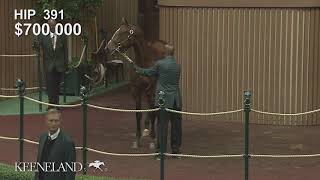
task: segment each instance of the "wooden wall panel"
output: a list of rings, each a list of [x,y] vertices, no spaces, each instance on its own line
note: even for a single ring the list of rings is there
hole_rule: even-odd
[[[266,1],[262,0],[159,0],[159,4],[163,6],[187,7],[320,7],[320,1],[316,0],[270,0]]]
[[[0,2],[0,10],[1,14],[0,21],[2,25],[0,29],[0,54],[34,54],[31,45],[32,36],[23,36],[18,37],[14,34],[15,30],[15,23],[19,22],[23,23],[25,21],[19,20],[14,20],[14,9],[20,9],[33,8],[35,4],[35,1],[4,0]],[[26,85],[29,87],[37,86],[37,77],[35,65],[35,57],[0,57],[0,63],[1,77],[0,88],[13,88],[15,84],[16,79],[20,78],[26,81]],[[0,94],[11,94],[14,92],[2,91],[0,89]]]
[[[319,38],[320,8],[204,8],[182,7],[162,7],[160,9],[160,38],[173,43],[176,49],[176,58],[182,66],[182,76],[181,81],[184,110],[194,112],[217,112],[238,109],[242,108],[243,91],[248,89],[253,91],[252,104],[255,109],[269,112],[292,113],[304,112],[320,108],[320,99],[318,95],[320,89],[319,66],[320,36]],[[252,122],[262,124],[285,125],[314,125],[319,124],[318,119],[320,114],[306,115],[298,117],[281,117],[252,113]],[[237,114],[202,118],[190,116],[184,117],[188,119],[196,118],[201,119],[220,119],[242,121],[242,113]]]

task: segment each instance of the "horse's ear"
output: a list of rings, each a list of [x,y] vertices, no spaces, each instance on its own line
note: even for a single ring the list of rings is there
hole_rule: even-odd
[[[126,18],[124,17],[122,17],[122,24],[124,25],[128,25],[128,22]]]

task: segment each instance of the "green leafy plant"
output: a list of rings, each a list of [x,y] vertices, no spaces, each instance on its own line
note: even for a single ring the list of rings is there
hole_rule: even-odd
[[[64,15],[64,19],[61,21],[66,22],[82,22],[87,20],[95,16],[97,11],[95,10],[98,8],[102,5],[103,1],[104,0],[38,0],[37,3],[36,8],[38,19],[39,17],[38,21],[44,21],[43,16],[44,18],[44,10],[46,9],[51,10],[55,9],[55,10],[59,11],[63,8]]]

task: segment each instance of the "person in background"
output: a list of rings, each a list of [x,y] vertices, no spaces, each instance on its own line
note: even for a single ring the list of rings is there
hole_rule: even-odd
[[[63,78],[67,68],[68,60],[67,38],[63,35],[58,36],[55,32],[56,21],[50,18],[47,23],[49,24],[50,28],[50,33],[46,36],[41,34],[37,36],[35,40],[38,48],[42,48],[43,55],[44,69],[45,74],[46,78],[46,88],[48,96],[49,103],[54,104],[59,104],[59,98],[60,84]],[[48,109],[54,108],[49,106]]]

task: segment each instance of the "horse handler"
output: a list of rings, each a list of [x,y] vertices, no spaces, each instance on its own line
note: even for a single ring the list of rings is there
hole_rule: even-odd
[[[145,76],[152,76],[157,78],[155,97],[155,106],[158,106],[159,95],[158,95],[160,91],[165,92],[165,108],[176,110],[182,110],[182,105],[179,84],[181,71],[181,67],[176,61],[173,56],[174,54],[174,50],[173,46],[162,41],[160,41],[153,46],[159,52],[164,54],[163,59],[158,60],[154,66],[150,68],[146,69],[139,67],[134,64],[134,68],[138,74]],[[166,117],[164,120],[164,131],[163,135],[164,141],[164,152],[166,152],[167,140],[168,129],[168,125],[169,119],[171,124],[171,148],[173,154],[179,154],[182,152],[180,150],[182,138],[182,129],[181,114],[173,113],[166,113]],[[159,152],[160,146],[160,139],[159,135],[157,137],[157,152]],[[157,129],[159,134],[160,130],[160,122],[158,117]],[[178,155],[173,157],[178,158]]]

